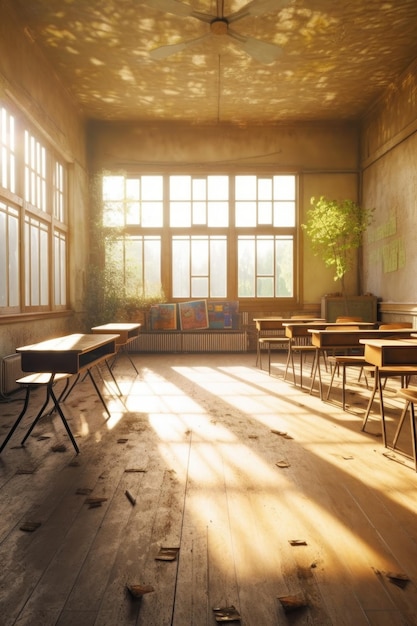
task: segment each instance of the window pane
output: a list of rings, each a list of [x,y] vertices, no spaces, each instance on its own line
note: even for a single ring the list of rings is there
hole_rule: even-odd
[[[208,176],[207,179],[208,187],[207,191],[208,199],[212,201],[217,200],[229,200],[229,176]]]
[[[208,276],[208,242],[207,238],[200,239],[198,238],[191,238],[191,257],[192,261],[191,266],[191,272],[193,276]]]
[[[159,237],[151,238],[144,237],[144,291],[147,296],[159,295],[161,291],[161,241]]]
[[[191,281],[191,298],[208,298],[208,278],[204,278],[200,277],[200,278],[193,277]]]
[[[191,176],[170,176],[170,200],[174,201],[183,200],[191,200]]]
[[[278,237],[276,241],[276,293],[278,297],[293,297],[293,287],[294,281],[293,270],[294,266],[293,259],[293,241],[292,237]]]
[[[142,202],[142,227],[162,227],[163,223],[163,206],[162,202]]]
[[[190,297],[190,284],[189,280],[190,274],[190,243],[188,239],[178,239],[174,238],[172,244],[172,290],[174,298],[186,298]]]
[[[6,226],[7,222],[6,212],[1,210],[2,208],[6,209],[4,205],[0,205],[0,302],[0,306],[4,307],[8,305],[8,300],[7,296],[8,294],[7,255],[7,243],[8,235]]]
[[[294,175],[283,175],[279,176],[274,176],[274,198],[282,200],[295,200],[295,184],[296,180]]]
[[[274,242],[272,238],[265,239],[261,238],[258,238],[257,245],[257,275],[266,275],[273,276],[274,272]]]
[[[227,298],[227,241],[225,237],[221,239],[213,238],[210,243],[210,291],[209,296],[213,298]]]
[[[228,203],[224,202],[208,202],[208,227],[228,227],[228,215],[229,207]]]
[[[269,278],[265,277],[257,277],[257,297],[265,297],[270,298],[274,297],[274,281],[272,277]]]
[[[191,227],[191,202],[170,202],[170,223],[171,227]]]
[[[256,212],[257,206],[255,202],[236,202],[236,227],[256,227],[257,223],[256,221],[257,219]]]
[[[141,197],[142,201],[162,201],[163,197],[163,177],[159,175],[155,176],[142,176],[141,179],[142,189],[142,193]]]
[[[17,211],[13,211],[14,215],[9,217],[9,237],[8,248],[9,270],[9,306],[18,306],[20,302],[19,289],[20,268],[19,255],[19,221],[17,215]]]
[[[103,176],[103,201],[111,200],[120,200],[124,199],[124,176]]]
[[[257,196],[256,191],[256,184],[257,180],[256,176],[236,176],[235,183],[235,196],[236,200],[255,200]]]
[[[254,238],[238,238],[238,297],[255,297],[255,242]]]
[[[274,227],[291,227],[295,226],[295,202],[274,202]]]

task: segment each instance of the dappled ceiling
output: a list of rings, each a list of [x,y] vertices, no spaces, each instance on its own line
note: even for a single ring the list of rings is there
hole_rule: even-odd
[[[189,0],[185,8],[172,0],[14,0],[12,4],[29,37],[40,45],[56,73],[79,104],[87,118],[103,120],[182,121],[193,123],[230,122],[240,124],[258,124],[316,120],[355,119],[361,116],[392,82],[417,56],[417,1],[410,0],[254,0],[247,11],[233,15],[246,5],[245,0]],[[220,17],[234,15],[238,18],[212,24],[191,11]],[[180,44],[196,39],[191,45],[165,50],[174,54],[164,57],[164,48],[159,54],[152,51],[163,46]]]

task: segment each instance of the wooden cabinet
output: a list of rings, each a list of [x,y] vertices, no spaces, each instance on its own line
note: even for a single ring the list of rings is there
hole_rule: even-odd
[[[335,322],[336,318],[340,316],[356,316],[361,317],[364,322],[377,322],[377,296],[348,296],[345,298],[341,296],[323,296],[321,300],[321,317],[325,318],[327,322]]]

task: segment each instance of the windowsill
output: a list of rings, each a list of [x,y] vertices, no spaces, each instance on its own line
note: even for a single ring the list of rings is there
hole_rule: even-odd
[[[19,323],[33,321],[38,321],[44,319],[54,319],[68,317],[72,316],[74,314],[73,310],[66,310],[62,311],[33,312],[5,315],[0,315],[0,326],[5,324],[9,325],[15,323]]]

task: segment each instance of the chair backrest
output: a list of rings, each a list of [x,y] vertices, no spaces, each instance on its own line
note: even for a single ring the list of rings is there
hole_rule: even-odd
[[[362,322],[363,320],[363,318],[361,317],[349,316],[340,316],[336,318],[336,323],[351,322]]]
[[[393,323],[381,324],[379,327],[380,330],[404,329],[413,328],[413,324],[409,322],[403,322],[399,323]]]

